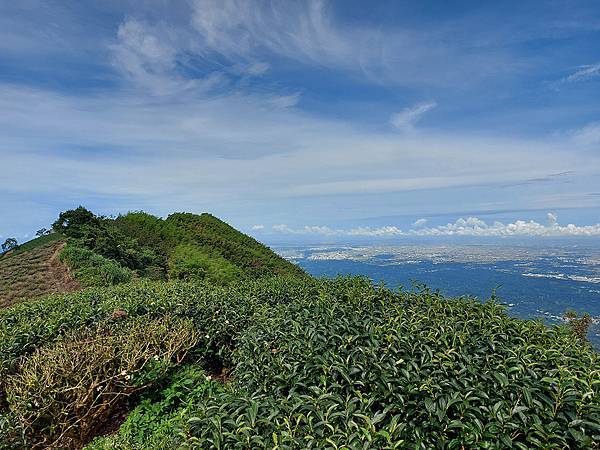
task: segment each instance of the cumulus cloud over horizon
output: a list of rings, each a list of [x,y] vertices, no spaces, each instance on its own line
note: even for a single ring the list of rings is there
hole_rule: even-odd
[[[592,225],[582,225],[568,224],[563,226],[559,224],[555,214],[547,213],[548,225],[544,225],[534,221],[517,220],[511,223],[496,221],[490,224],[479,218],[475,217],[459,218],[453,223],[431,227],[417,228],[424,223],[419,220],[412,225],[416,228],[404,231],[395,226],[369,227],[362,227],[347,229],[334,229],[327,226],[307,226],[300,228],[292,228],[284,224],[272,226],[273,231],[281,233],[306,235],[345,236],[389,237],[400,236],[408,237],[413,236],[465,236],[488,237],[507,237],[511,236],[536,237],[585,236],[600,236],[600,223]]]

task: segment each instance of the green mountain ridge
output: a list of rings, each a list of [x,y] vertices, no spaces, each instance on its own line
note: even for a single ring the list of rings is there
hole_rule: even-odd
[[[20,300],[55,292],[69,292],[77,287],[106,286],[143,278],[159,280],[179,279],[223,284],[260,277],[277,275],[306,276],[302,269],[277,255],[269,248],[210,214],[176,213],[162,219],[143,212],[133,212],[113,218],[99,217],[82,207],[64,212],[54,224],[54,233],[27,242],[0,259],[0,274],[5,274],[0,285],[0,305],[6,306]],[[45,277],[49,267],[54,267],[60,275]],[[55,254],[60,245],[60,254]]]

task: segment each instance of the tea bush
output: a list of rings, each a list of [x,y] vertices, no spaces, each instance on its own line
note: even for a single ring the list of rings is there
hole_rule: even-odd
[[[169,260],[168,264],[169,268],[168,273],[170,278],[174,279],[193,280],[203,280],[215,284],[225,285],[244,278],[243,272],[224,258],[214,252],[210,252],[189,244],[180,244],[174,250]]]
[[[8,390],[5,380],[15,379],[46,348],[61,345],[71,333],[94,327],[126,329],[141,321],[153,321],[169,315],[173,320],[189,320],[198,340],[190,354],[193,362],[184,376],[170,375],[147,392],[116,435],[95,440],[91,448],[331,448],[595,448],[600,440],[600,364],[597,353],[575,336],[569,327],[546,328],[542,323],[509,318],[495,302],[480,303],[467,298],[447,299],[427,290],[393,292],[359,277],[328,280],[272,278],[217,287],[202,284],[145,282],[99,289],[22,304],[0,312],[0,389]],[[14,430],[10,402],[1,407],[0,430]]]
[[[6,399],[9,406],[9,413],[20,423],[26,444],[34,446],[80,448],[96,430],[100,429],[130,395],[144,389],[163,378],[173,366],[180,364],[188,351],[196,345],[197,337],[190,320],[164,318],[153,321],[137,321],[121,329],[99,329],[92,334],[88,332],[70,335],[57,344],[41,348],[24,361],[16,374],[9,376],[5,383]]]
[[[116,449],[176,448],[180,439],[177,430],[182,419],[188,413],[188,409],[204,398],[225,390],[224,386],[196,365],[189,365],[173,375],[168,385],[157,394],[151,394],[142,399],[140,403],[129,415],[120,428],[118,434],[97,439],[85,448],[89,450]]]
[[[507,318],[500,307],[492,303],[484,305],[468,300],[448,301],[426,291],[416,294],[395,295],[386,290],[354,292],[347,287],[339,293],[321,292],[321,299],[266,310],[243,335],[234,354],[236,389],[210,397],[200,403],[187,422],[187,444],[199,448],[587,448],[597,445],[600,434],[600,365],[596,353],[588,347],[581,349],[567,330],[546,328],[542,324]]]

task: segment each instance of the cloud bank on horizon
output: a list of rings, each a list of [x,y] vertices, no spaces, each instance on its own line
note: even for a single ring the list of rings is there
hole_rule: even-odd
[[[479,218],[475,217],[459,218],[453,223],[431,227],[423,227],[425,219],[419,219],[413,224],[414,228],[404,231],[395,226],[369,227],[360,227],[349,229],[334,229],[327,226],[305,226],[301,228],[294,229],[284,224],[279,224],[272,227],[273,232],[296,235],[311,235],[334,236],[361,237],[416,237],[449,236],[494,237],[508,237],[512,236],[531,237],[600,236],[600,223],[594,225],[582,226],[571,224],[563,226],[558,224],[556,215],[548,213],[548,224],[544,225],[532,220],[527,221],[521,220],[506,224],[496,221],[490,224]]]
[[[291,231],[305,230],[303,223],[329,223],[330,227],[308,228],[316,233],[341,230],[375,236],[396,233],[498,235],[596,235],[600,213],[600,26],[600,5],[595,1],[553,2],[452,3],[430,8],[427,2],[382,1],[368,7],[361,1],[193,0],[186,2],[66,2],[28,0],[0,5],[0,156],[3,168],[0,178],[0,198],[5,212],[0,217],[0,236],[23,236],[53,221],[59,211],[82,204],[103,215],[142,209],[161,216],[177,210],[210,211],[239,227],[262,233],[261,223],[288,223]],[[519,220],[518,213],[557,210],[573,227]],[[405,232],[376,218],[399,215],[409,217]],[[434,226],[420,217],[453,216],[449,224]],[[456,218],[470,216],[486,224],[461,224]],[[489,214],[505,210],[511,217],[498,222]],[[373,223],[357,228],[347,224],[372,219]]]

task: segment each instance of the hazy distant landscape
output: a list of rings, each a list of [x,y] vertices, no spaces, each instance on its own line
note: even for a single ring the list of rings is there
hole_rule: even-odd
[[[279,254],[297,263],[312,275],[333,277],[339,274],[366,275],[376,282],[384,281],[388,287],[410,289],[414,282],[426,283],[430,288],[441,290],[443,294],[453,296],[470,295],[486,301],[494,290],[500,302],[505,303],[509,314],[523,318],[540,318],[550,324],[563,322],[565,311],[574,310],[580,313],[589,312],[593,321],[589,336],[596,347],[600,349],[600,249],[596,246],[575,245],[547,247],[539,244],[535,246],[517,246],[497,243],[484,245],[470,245],[450,244],[446,245],[418,244],[399,246],[340,246],[330,245],[304,247],[290,246],[280,246],[276,248]]]

